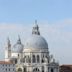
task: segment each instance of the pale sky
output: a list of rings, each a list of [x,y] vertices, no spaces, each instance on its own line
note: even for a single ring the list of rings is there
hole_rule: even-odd
[[[18,36],[19,33],[22,40],[23,45],[24,43],[29,36],[31,35],[32,27],[34,26],[33,23],[34,25],[34,20],[36,19],[38,20],[38,24],[40,28],[41,35],[47,40],[49,48],[50,54],[53,54],[57,61],[59,61],[60,64],[72,64],[72,8],[71,10],[72,6],[72,0],[0,0],[0,58],[1,60],[4,59],[4,51],[7,37],[9,36],[12,44],[12,46],[16,43]]]

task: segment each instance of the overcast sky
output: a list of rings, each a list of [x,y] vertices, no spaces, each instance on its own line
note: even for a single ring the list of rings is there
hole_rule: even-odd
[[[60,64],[72,64],[72,8],[71,10],[72,4],[72,0],[0,0],[0,58],[1,60],[4,59],[4,51],[6,43],[6,40],[9,35],[10,41],[11,39],[12,46],[16,43],[18,38],[18,34],[19,34],[22,40],[23,45],[24,44],[27,38],[31,35],[32,29],[33,25],[34,27],[34,22],[36,18],[38,20],[38,24],[40,28],[41,35],[47,40],[49,48],[50,54],[53,54],[57,61],[59,61]]]

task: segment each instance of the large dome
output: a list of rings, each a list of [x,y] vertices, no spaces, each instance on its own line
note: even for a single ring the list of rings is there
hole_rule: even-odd
[[[24,49],[25,48],[30,48],[43,49],[47,49],[48,47],[48,45],[46,41],[40,34],[39,28],[37,24],[37,21],[35,21],[35,25],[32,30],[32,35],[25,43]]]
[[[48,46],[48,45],[46,41],[42,36],[38,35],[32,35],[25,43],[24,49],[25,48],[36,48],[39,49],[37,48],[42,49],[46,48],[47,50]]]

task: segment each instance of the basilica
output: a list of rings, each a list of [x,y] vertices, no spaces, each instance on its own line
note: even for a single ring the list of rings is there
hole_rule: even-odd
[[[12,46],[8,37],[7,41],[7,45],[5,49],[5,62],[8,62],[6,64],[8,65],[10,61],[10,65],[12,65],[11,68],[12,70],[12,66],[14,66],[14,70],[12,71],[9,69],[4,69],[7,70],[3,72],[59,72],[59,63],[55,61],[56,60],[52,57],[53,56],[49,54],[49,49],[48,44],[44,37],[42,37],[39,30],[39,27],[36,21],[34,25],[35,26],[33,26],[31,35],[25,42],[25,44],[22,43],[19,35],[17,42],[15,42],[17,43]]]

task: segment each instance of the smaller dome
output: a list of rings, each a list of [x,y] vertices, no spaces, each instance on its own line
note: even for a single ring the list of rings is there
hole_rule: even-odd
[[[23,45],[21,44],[15,44],[13,47],[12,51],[15,52],[19,53],[20,52],[21,53],[23,49]]]
[[[22,44],[20,38],[19,38],[16,44],[13,46],[12,51],[12,52],[21,53],[23,50],[24,45]]]

